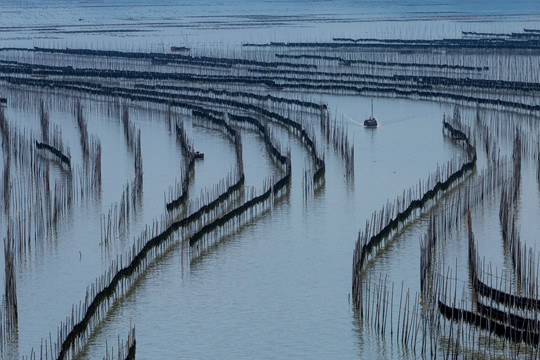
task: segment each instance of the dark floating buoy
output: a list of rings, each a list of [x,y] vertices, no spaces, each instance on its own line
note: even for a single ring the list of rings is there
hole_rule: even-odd
[[[189,52],[191,49],[189,47],[181,46],[180,47],[176,46],[172,46],[171,49],[171,51],[176,52]]]
[[[196,159],[204,159],[204,153],[198,152],[200,151],[196,151],[193,153],[193,157]]]

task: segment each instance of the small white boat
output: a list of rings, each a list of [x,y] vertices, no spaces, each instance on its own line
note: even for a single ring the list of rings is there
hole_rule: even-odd
[[[364,127],[369,128],[376,128],[378,127],[378,123],[376,119],[374,118],[373,113],[373,100],[371,100],[371,116],[367,119],[364,122]]]

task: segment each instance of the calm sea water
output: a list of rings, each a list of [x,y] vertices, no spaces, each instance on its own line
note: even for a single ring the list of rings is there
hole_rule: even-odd
[[[374,211],[463,151],[442,134],[442,116],[453,112],[453,104],[390,98],[304,94],[314,100],[327,103],[333,117],[344,121],[355,147],[354,179],[346,178],[343,160],[328,146],[324,145],[327,169],[323,186],[306,199],[303,194],[303,170],[311,166],[307,150],[296,137],[275,129],[281,144],[291,149],[293,173],[289,192],[275,201],[272,208],[193,259],[178,244],[150,265],[126,295],[118,300],[90,337],[80,357],[91,359],[104,357],[106,347],[116,346],[117,337],[125,338],[131,322],[136,325],[138,359],[165,358],[414,358],[361,327],[350,305],[352,252],[358,231]],[[505,2],[464,2],[425,5],[417,2],[293,2],[175,3],[117,2],[113,5],[98,1],[90,3],[57,2],[45,5],[35,2],[2,4],[0,46],[44,46],[158,50],[185,43],[200,52],[238,54],[241,41],[327,40],[334,36],[420,37],[459,36],[462,30],[487,31],[517,31],[538,26],[540,8],[537,2],[523,1],[511,7]],[[4,354],[4,358],[20,358],[39,346],[71,311],[72,304],[83,300],[86,287],[107,269],[111,260],[131,246],[133,237],[164,212],[164,192],[179,178],[183,155],[168,127],[164,110],[133,103],[129,115],[142,135],[144,182],[142,205],[137,209],[128,232],[108,246],[100,244],[100,217],[115,201],[119,203],[123,186],[133,178],[133,155],[126,148],[118,110],[100,99],[82,100],[90,134],[98,135],[103,148],[103,184],[100,197],[77,204],[61,222],[57,235],[17,262],[17,292],[19,304],[18,338]],[[0,85],[0,94],[7,94],[9,105],[5,112],[9,120],[22,128],[39,130],[38,99],[46,99],[52,123],[60,125],[75,162],[81,162],[78,132],[68,96],[33,94]],[[425,230],[426,219],[421,216],[395,237],[368,266],[369,274],[388,274],[389,280],[418,292],[419,239]],[[205,160],[197,163],[189,195],[194,196],[226,176],[235,166],[234,144],[221,131],[201,126],[182,114],[196,149],[205,153]],[[473,216],[480,251],[503,270],[510,268],[500,241],[497,200],[493,200]],[[280,173],[267,153],[263,140],[255,131],[242,129],[246,185],[261,189],[264,179]],[[523,189],[518,214],[523,235],[533,244],[539,231],[540,193],[532,160],[524,164]],[[449,266],[457,266],[466,278],[467,244],[464,229],[452,233],[445,246]],[[369,114],[371,99],[381,127],[368,131],[358,124]],[[520,122],[522,117],[513,114],[507,121]],[[472,118],[473,107],[463,112]]]

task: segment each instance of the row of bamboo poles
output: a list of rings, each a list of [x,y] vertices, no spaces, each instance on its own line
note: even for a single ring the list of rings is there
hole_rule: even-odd
[[[134,166],[135,174],[132,186],[134,193],[140,195],[142,190],[143,178],[142,156],[141,141],[141,136],[140,129],[136,129],[134,124],[129,120],[129,109],[126,103],[123,105],[121,121],[123,125],[124,133],[125,138],[128,150],[133,153],[134,159]]]
[[[316,167],[315,173],[313,175],[313,179],[319,179],[324,173],[324,159],[319,155],[314,134],[314,130],[301,121],[296,121],[286,116],[281,115],[278,113],[267,110],[261,107],[237,101],[227,100],[222,100],[219,104],[225,104],[232,105],[240,109],[245,109],[255,111],[260,113],[271,120],[288,127],[299,135],[312,154]],[[162,102],[165,100],[172,99],[166,102],[171,106],[183,107],[188,109],[192,109],[193,114],[198,114],[202,112],[207,112],[206,108],[172,100],[173,99],[181,98],[178,94],[172,93],[167,93],[151,91],[146,91],[144,96],[139,96],[133,97],[130,93],[128,89],[122,89],[121,95],[126,94],[129,98],[150,101]],[[194,100],[196,99],[192,96],[187,99]],[[220,116],[222,112],[217,112]],[[202,101],[202,98],[196,100]],[[104,94],[108,93],[105,90]],[[82,87],[80,90],[83,91]]]
[[[193,175],[195,159],[196,159],[196,151],[194,150],[193,141],[189,139],[184,128],[184,124],[182,120],[177,120],[175,126],[176,134],[176,138],[182,149],[184,157],[184,166],[180,175],[180,182],[175,181],[175,185],[169,189],[169,196],[166,200],[166,207],[168,211],[173,210],[183,204],[187,197],[188,193],[188,188],[191,176]]]
[[[56,236],[57,226],[70,210],[74,201],[79,201],[99,190],[101,175],[101,152],[99,140],[92,139],[85,152],[90,159],[90,163],[94,164],[93,168],[72,166],[69,149],[64,146],[60,125],[50,123],[48,109],[42,99],[38,109],[40,137],[39,142],[31,130],[21,129],[11,124],[0,107],[0,129],[2,136],[2,146],[4,162],[4,171],[2,179],[3,203],[7,221],[4,227],[7,234],[4,240],[5,284],[5,295],[4,300],[5,317],[0,314],[1,322],[0,334],[3,348],[6,341],[15,341],[18,325],[17,287],[16,286],[16,269],[20,268],[20,264],[31,256],[34,249],[42,247]],[[61,172],[53,171],[52,167],[56,168]],[[77,121],[82,124],[80,117]]]
[[[125,234],[128,228],[130,218],[130,214],[134,214],[137,210],[141,201],[143,186],[143,172],[142,159],[141,136],[140,129],[136,129],[135,124],[129,119],[129,108],[127,104],[122,104],[121,123],[123,128],[126,145],[129,152],[133,154],[134,162],[134,179],[128,182],[123,186],[120,201],[112,203],[106,214],[102,214],[100,219],[101,229],[101,243],[106,245],[110,244],[112,240],[117,239],[120,235]]]
[[[243,224],[247,223],[264,212],[270,207],[274,200],[288,184],[290,180],[291,173],[290,152],[286,155],[282,152],[281,147],[263,122],[253,117],[236,115],[228,113],[224,115],[224,123],[229,124],[233,122],[239,123],[246,123],[253,126],[259,130],[260,134],[263,138],[269,152],[278,163],[282,166],[284,173],[281,177],[264,180],[262,193],[258,193],[253,187],[248,191],[247,200],[240,205],[220,217],[211,218],[208,222],[192,235],[189,242],[190,246],[197,245],[195,250],[197,255],[202,253],[218,239],[235,231],[240,228]],[[234,132],[235,142],[235,146],[237,150],[241,150],[241,143],[238,130],[231,127]],[[242,156],[237,156],[237,162],[242,163]],[[206,117],[212,119],[213,115],[207,114]],[[203,246],[198,246],[200,242]],[[214,118],[214,122],[218,120]]]
[[[457,180],[464,176],[466,172],[474,168],[477,158],[475,146],[470,141],[468,136],[462,131],[455,128],[443,118],[443,128],[447,129],[452,137],[465,142],[466,155],[464,159],[450,161],[445,167],[440,168],[424,182],[420,180],[417,186],[411,188],[392,203],[387,202],[380,211],[373,213],[371,219],[366,222],[365,230],[360,230],[358,236],[353,254],[352,294],[353,302],[363,317],[362,302],[362,274],[363,266],[371,252],[396,231],[407,221],[426,205],[430,201],[435,200]]]
[[[163,217],[148,230],[137,240],[129,254],[115,261],[111,269],[90,288],[84,303],[76,306],[71,318],[60,326],[53,353],[60,358],[73,354],[71,345],[80,346],[85,336],[96,323],[94,316],[98,318],[106,312],[105,298],[119,294],[131,283],[133,278],[160,252],[167,248],[174,240],[175,235],[179,239],[189,239],[190,246],[197,244],[193,251],[197,254],[210,241],[231,232],[269,208],[274,198],[289,182],[291,170],[290,155],[283,154],[280,146],[276,142],[267,126],[256,117],[243,115],[238,110],[234,112],[210,111],[203,107],[191,107],[193,115],[217,124],[222,124],[234,138],[237,157],[238,176],[229,177],[216,194],[214,200],[206,201],[194,211],[189,209],[194,207],[188,204],[188,216],[181,220],[170,223],[171,217]],[[285,169],[284,176],[264,182],[262,194],[254,189],[246,191],[247,201],[220,216],[218,214],[228,207],[219,204],[225,204],[229,196],[239,191],[243,179],[242,150],[240,133],[229,124],[236,123],[248,123],[259,129],[271,154]],[[294,130],[304,142],[315,158],[319,173],[325,164],[318,154],[314,139],[304,125],[271,111],[261,111],[263,115]],[[146,95],[134,100],[162,102],[170,96],[154,93],[153,97]],[[168,101],[169,106],[177,106],[182,107],[183,103]],[[180,228],[182,233],[174,235]],[[265,109],[252,107],[257,111]],[[237,105],[243,105],[240,101]]]
[[[80,100],[77,100],[74,105],[74,110],[73,112],[76,120],[80,135],[80,143],[82,155],[83,167],[85,172],[90,172],[91,176],[89,176],[90,180],[84,187],[91,188],[86,191],[81,191],[81,197],[85,193],[95,193],[100,189],[101,183],[101,144],[98,138],[88,133],[87,122],[85,118]],[[81,189],[83,188],[81,184]]]
[[[503,241],[510,255],[516,276],[522,288],[529,296],[538,297],[538,279],[536,259],[534,249],[528,249],[526,244],[522,243],[520,234],[516,224],[516,212],[515,210],[519,196],[521,179],[521,139],[518,132],[514,140],[513,155],[513,171],[511,180],[502,188],[500,201],[499,216]]]
[[[420,275],[421,290],[429,300],[425,304],[425,309],[432,314],[440,314],[445,321],[441,326],[441,319],[436,319],[438,331],[444,330],[447,337],[448,347],[442,349],[443,355],[455,357],[459,352],[460,347],[466,345],[467,356],[490,353],[492,349],[479,341],[475,345],[473,336],[476,330],[475,326],[463,327],[464,319],[472,320],[470,313],[465,313],[455,307],[458,302],[455,287],[453,299],[448,285],[452,275],[445,274],[439,265],[435,270],[433,264],[435,257],[435,247],[437,240],[446,236],[453,226],[458,225],[466,212],[470,223],[470,210],[476,208],[483,199],[496,188],[503,184],[507,176],[505,171],[500,169],[508,162],[499,160],[495,162],[489,162],[486,170],[500,173],[495,182],[490,181],[487,187],[481,186],[486,192],[482,191],[481,196],[476,196],[476,201],[471,201],[468,195],[466,201],[460,202],[456,194],[451,197],[453,203],[458,199],[457,206],[446,207],[444,203],[431,213],[429,225],[426,234],[421,240],[420,250],[421,254]],[[455,110],[453,118],[453,125],[460,129],[465,129],[461,123],[459,113]],[[466,190],[468,194],[479,192],[477,187],[466,186]],[[457,332],[452,322],[446,325],[446,319],[457,322]],[[476,180],[477,184],[486,184],[483,178]],[[452,306],[448,306],[448,300],[452,301]],[[471,130],[465,130],[469,135]],[[464,130],[457,130],[463,134]],[[455,135],[457,131],[451,131]]]
[[[4,203],[6,211],[13,211],[14,215],[10,226],[17,231],[13,235],[19,239],[16,252],[20,255],[30,248],[31,242],[36,243],[45,235],[51,234],[59,220],[63,217],[75,201],[80,201],[99,191],[101,180],[101,147],[98,139],[90,138],[88,150],[89,157],[88,166],[68,168],[61,177],[51,182],[52,176],[50,169],[55,163],[54,159],[47,160],[41,156],[37,156],[38,152],[31,133],[13,128],[9,131],[11,140],[8,145],[10,150],[5,154],[3,185],[4,189]],[[10,169],[12,162],[22,176],[12,180]],[[62,144],[59,140],[54,140],[60,132],[54,132],[51,138],[54,144]]]
[[[500,106],[519,107],[520,101],[529,111],[534,108],[533,96],[527,95],[522,98],[521,93],[506,97],[498,91],[495,96],[493,91],[482,91],[499,88],[508,93],[518,88],[529,89],[535,81],[501,81],[501,74],[494,75],[490,72],[484,71],[476,72],[476,77],[471,77],[471,69],[449,67],[448,72],[443,76],[430,76],[427,68],[421,68],[415,76],[399,75],[394,65],[385,70],[381,63],[388,65],[392,63],[418,63],[418,61],[390,61],[386,59],[390,55],[386,52],[376,52],[370,56],[375,58],[367,61],[373,63],[366,68],[364,64],[351,64],[352,66],[343,66],[333,59],[333,63],[325,63],[324,68],[332,71],[301,71],[297,68],[289,70],[285,68],[278,69],[270,68],[264,69],[246,64],[238,64],[240,74],[251,72],[250,76],[223,77],[222,81],[243,81],[247,84],[256,84],[278,88],[289,88],[293,90],[300,87],[325,91],[349,92],[368,91],[379,93],[388,93],[387,87],[395,87],[390,93],[399,96],[406,96],[435,98],[446,97],[454,101],[464,100],[485,103],[495,107]],[[89,51],[74,49],[22,49],[15,52],[20,59],[26,58],[21,52],[35,52],[48,55],[51,62],[58,61],[61,56],[67,54],[76,54],[82,57],[81,62],[98,62],[100,57],[113,56],[120,59],[152,59],[156,54]],[[201,74],[204,70],[194,63],[192,67],[168,66],[156,66],[151,74],[152,78],[177,77],[177,71],[182,71],[182,77],[187,72]],[[491,68],[495,62],[503,62],[496,67],[507,71],[509,66],[504,66],[510,56],[483,55],[469,57],[474,61],[491,65],[474,66],[474,68]],[[64,66],[61,70],[40,66],[24,71],[54,76],[60,71],[66,76],[80,76],[83,72],[78,73],[78,68]],[[118,77],[126,78],[148,76],[139,70],[140,75],[119,68]],[[234,63],[235,59],[206,59],[204,64],[219,63]],[[533,72],[511,71],[515,78],[524,73],[529,74]],[[310,50],[311,53],[316,52],[332,53],[331,48],[322,50]],[[347,61],[366,61],[366,59],[356,59],[353,54]],[[186,56],[183,60],[200,61],[195,57]],[[10,64],[5,71],[14,71],[15,64]],[[263,75],[258,77],[253,77],[253,71]],[[305,58],[300,58],[297,63],[307,62]],[[261,56],[256,51],[252,51],[254,57]],[[202,76],[198,75],[193,81],[200,81]],[[358,54],[363,57],[367,55],[365,51]],[[423,52],[420,56],[434,56]],[[375,57],[381,57],[384,61],[377,61]],[[411,57],[411,55],[399,55],[403,57]],[[440,88],[445,91],[432,91]],[[460,92],[454,91],[460,87]]]
[[[21,68],[16,66],[2,67],[3,74],[21,74],[38,73],[52,77],[46,80],[5,77],[5,81],[39,87],[50,86],[60,89],[103,95],[117,94],[124,99],[155,102],[190,110],[193,116],[227,122],[240,122],[246,120],[240,116],[257,119],[263,117],[286,126],[300,136],[312,154],[316,167],[312,179],[324,169],[324,158],[317,146],[313,129],[308,122],[293,121],[288,107],[275,110],[249,99],[253,95],[221,93],[219,87],[233,82],[251,86],[264,86],[271,89],[311,89],[341,92],[378,92],[417,97],[438,98],[484,102],[496,106],[509,106],[517,102],[517,96],[506,99],[483,98],[447,89],[457,83],[473,89],[485,89],[493,84],[489,82],[461,80],[455,83],[441,76],[424,79],[417,77],[391,77],[383,75],[369,76],[362,74],[328,74],[312,71],[313,66],[299,67],[281,63],[282,69],[269,71],[261,77],[252,76],[257,70],[253,63],[241,62],[251,76],[208,76],[201,73],[181,76],[162,71],[148,72],[121,69],[117,71],[97,71],[100,69],[71,69],[64,67],[33,67]],[[216,234],[216,230],[228,232],[267,208],[275,187],[287,178],[283,177],[277,181],[273,180],[265,184],[260,195],[254,190],[248,190],[244,204],[223,215],[224,207],[212,213],[205,213],[204,217],[192,222],[189,229],[182,228],[182,239],[198,240],[210,233]],[[392,206],[388,205],[381,212],[374,215],[365,232],[366,239],[381,231],[396,217],[418,198],[423,199],[435,185],[443,183],[458,171],[459,165],[456,160],[439,170],[426,182],[419,184],[417,189],[411,190]],[[141,88],[136,91],[130,86],[109,86],[102,84],[82,83],[81,78],[91,76],[106,79],[119,79],[128,84],[127,78],[137,81],[150,78],[169,80],[199,81],[216,89],[202,89],[207,92],[203,94],[193,90],[165,88]],[[337,123],[330,124],[328,115],[321,110],[321,128],[326,128],[326,139],[330,138],[333,145],[343,156],[349,158],[347,172],[354,173],[349,164],[354,164],[354,148],[347,143],[347,136]],[[413,301],[407,296],[404,301],[407,313],[416,316],[416,320],[409,318],[398,321],[403,330],[401,338],[410,343],[418,332],[419,326],[409,328],[409,323],[418,322],[422,318],[417,310],[419,301]],[[200,59],[166,59],[173,61],[197,61],[207,66],[215,62],[225,69],[239,64],[237,62],[204,58]],[[240,177],[235,176],[215,194],[217,199],[230,192],[225,190],[237,185]],[[267,144],[269,148],[275,148],[285,159],[286,175],[290,173],[290,157],[283,154],[271,139]],[[484,188],[486,183],[498,181],[499,177],[495,172],[486,174],[485,179],[479,186]],[[168,228],[160,223],[147,233],[156,237]],[[101,54],[90,52],[76,55],[107,56],[135,56],[132,54]],[[383,302],[390,297],[381,290],[373,290]],[[388,310],[379,310],[380,317],[392,321],[393,316],[388,317]],[[104,289],[114,281],[107,278],[96,289]],[[520,84],[499,82],[498,87],[509,88]],[[147,235],[138,248],[144,248],[151,240]],[[194,209],[200,209],[213,202],[208,199]],[[531,104],[523,99],[524,109],[534,109]],[[271,138],[268,127],[261,123],[265,133]],[[119,273],[124,267],[118,266],[110,273]],[[60,74],[66,77],[67,81],[51,76]],[[378,63],[369,65],[380,67],[391,65]],[[443,87],[441,91],[429,89],[436,86]],[[459,139],[461,134],[452,132],[453,137]],[[302,73],[294,74],[300,68],[307,69]],[[161,223],[168,224],[170,220],[165,218]],[[278,102],[268,98],[260,101]],[[66,51],[59,51],[62,57],[66,55]],[[65,336],[69,327],[62,331]],[[471,132],[461,131],[469,136]],[[216,112],[208,112],[209,107]],[[493,148],[488,142],[487,148]],[[98,297],[95,291],[93,298]],[[467,198],[475,196],[467,194]],[[235,193],[240,191],[235,187]]]
[[[446,304],[453,299],[452,304],[457,304],[457,287],[452,293],[450,283],[454,276],[449,268],[447,272],[438,265],[434,268],[435,247],[437,240],[445,237],[454,227],[465,219],[470,209],[475,209],[507,180],[507,163],[504,159],[495,167],[487,169],[479,176],[466,179],[464,185],[457,188],[449,196],[441,198],[431,210],[427,230],[420,242],[420,274],[421,294],[412,295],[409,288],[405,290],[402,283],[398,300],[394,295],[397,291],[395,284],[387,281],[385,276],[379,275],[377,282],[372,281],[371,274],[361,281],[363,295],[360,309],[363,324],[378,334],[408,349],[417,356],[434,358],[440,353],[445,358],[454,358],[474,356],[488,356],[493,353],[493,348],[487,345],[497,346],[497,342],[490,338],[490,343],[470,343],[477,331],[475,327],[464,327],[465,322],[446,323],[446,319],[464,319],[463,312],[452,312]]]
[[[223,230],[226,224],[231,223],[232,229],[260,212],[260,207],[272,200],[270,196],[279,191],[287,183],[282,180],[290,177],[290,166],[288,166],[289,172],[281,180],[264,187],[269,189],[260,195],[252,194],[252,198],[239,207],[235,208],[224,216],[218,218],[215,211],[216,205],[225,200],[231,194],[237,191],[237,184],[232,185],[227,188],[213,201],[204,205],[186,218],[168,225],[167,219],[163,218],[143,233],[131,250],[126,256],[128,265],[124,267],[122,257],[113,263],[110,270],[92,286],[83,305],[79,304],[70,320],[63,324],[60,328],[57,344],[62,346],[55,346],[55,356],[62,358],[71,354],[71,345],[78,346],[81,337],[85,335],[87,330],[79,330],[92,327],[95,321],[94,314],[98,319],[109,305],[108,297],[120,296],[130,285],[138,273],[143,270],[152,259],[177,239],[189,239],[190,246],[203,239],[217,228]],[[175,235],[176,230],[182,230],[182,235]]]
[[[438,301],[439,310],[443,316],[452,320],[467,323],[496,335],[500,338],[515,343],[523,343],[533,346],[531,350],[538,355],[539,325],[537,311],[530,312],[528,316],[533,315],[532,319],[515,314],[519,308],[525,309],[535,304],[535,299],[519,297],[503,292],[485,284],[480,278],[484,271],[480,272],[480,258],[472,229],[472,220],[468,212],[467,223],[469,255],[469,261],[471,269],[471,276],[478,299],[470,311],[455,307],[456,301],[455,295],[452,306],[446,305],[448,296],[439,296]]]
[[[114,347],[111,346],[110,353],[109,351],[108,344],[106,344],[106,354],[103,360],[135,360],[136,347],[135,330],[135,326],[130,324],[130,330],[127,339],[124,341],[120,339],[120,335],[118,338],[116,353]]]
[[[27,58],[29,53],[42,60],[50,58],[75,68],[87,63],[90,57],[98,65],[103,58],[114,57],[119,64],[138,61],[137,66],[142,67],[152,63],[156,69],[177,69],[194,68],[226,71],[232,69],[245,67],[258,68],[264,71],[283,68],[293,71],[317,69],[332,69],[333,71],[352,72],[359,69],[371,73],[380,73],[389,72],[424,75],[433,75],[437,74],[459,78],[476,77],[503,79],[518,79],[522,81],[534,82],[538,80],[538,72],[534,70],[534,62],[529,61],[532,56],[521,58],[505,52],[484,51],[476,53],[466,52],[452,52],[442,53],[422,46],[416,51],[409,51],[406,44],[399,49],[399,44],[395,45],[400,51],[385,51],[376,45],[371,49],[367,43],[364,48],[349,48],[343,51],[348,44],[334,43],[329,47],[327,43],[295,44],[295,49],[290,47],[294,44],[280,44],[274,43],[261,46],[247,46],[242,52],[231,57],[215,56],[199,56],[164,53],[111,51],[80,49],[52,48],[34,48],[4,49],[0,50],[11,55],[9,59],[17,61]],[[523,75],[519,72],[520,67],[532,70]],[[157,65],[156,58],[162,63]],[[278,49],[278,53],[273,49]]]
[[[8,231],[7,237],[4,240],[4,251],[5,273],[5,319],[1,320],[0,330],[1,336],[3,341],[3,329],[5,329],[8,334],[12,334],[17,327],[18,321],[17,290],[16,289],[16,278],[14,246],[14,239]],[[5,320],[5,326],[3,325]]]
[[[493,355],[501,342],[491,338],[491,334],[496,334],[511,343],[524,339],[526,333],[522,330],[517,332],[487,319],[487,315],[502,317],[505,312],[498,311],[492,306],[477,304],[481,316],[465,310],[457,297],[457,288],[454,284],[453,297],[450,284],[453,278],[452,273],[433,264],[444,262],[439,259],[435,262],[437,239],[443,238],[475,209],[493,195],[496,189],[507,183],[511,162],[504,158],[499,157],[477,176],[463,180],[463,186],[459,186],[446,196],[441,197],[431,209],[427,230],[420,242],[420,282],[421,294],[417,294],[412,302],[409,291],[404,295],[403,285],[397,302],[394,293],[394,283],[388,283],[385,277],[380,275],[377,283],[373,282],[369,276],[365,279],[358,277],[358,282],[353,285],[353,301],[364,324],[386,338],[395,339],[397,343],[424,357],[433,357],[440,353],[446,358]],[[461,123],[452,121],[459,118],[458,111],[445,126],[452,137],[466,142],[465,149],[470,149],[467,134],[472,133]],[[494,291],[479,281],[473,281],[479,297]],[[514,355],[522,353],[533,354],[538,350],[528,349],[514,350]],[[489,338],[477,337],[481,332],[488,330]],[[526,299],[514,299],[513,304],[527,303]],[[512,322],[524,321],[524,317],[514,316]],[[354,294],[359,295],[355,285],[361,288],[359,297],[355,299]],[[499,298],[510,299],[501,293],[497,293]]]
[[[162,103],[167,103],[181,107],[186,103],[196,103],[198,107],[190,106],[185,106],[184,109],[190,109],[194,116],[198,110],[203,112],[209,102],[213,102],[217,103],[214,108],[218,109],[219,114],[211,113],[209,114],[218,118],[223,117],[224,107],[233,107],[237,109],[231,112],[231,116],[227,116],[230,121],[240,110],[245,111],[243,107],[245,106],[252,116],[254,112],[258,112],[274,121],[280,122],[279,116],[286,119],[290,118],[290,114],[280,114],[276,111],[264,112],[259,110],[260,106],[249,103],[245,104],[244,101],[238,101],[239,105],[230,101],[222,101],[224,97],[215,97],[210,99],[206,99],[200,96],[196,97],[192,95],[188,96],[174,92],[167,93],[163,92],[149,91],[131,92],[135,95],[128,95],[129,88],[123,88],[115,87],[113,90],[128,98],[145,101],[158,101]],[[303,139],[310,151],[315,154],[314,158],[316,163],[323,164],[323,157],[317,154],[319,151],[315,143],[315,138],[312,130],[310,130],[309,125],[295,122],[300,125],[289,124],[285,122],[281,122],[294,130]],[[110,89],[105,88],[99,89],[85,85],[87,89],[83,90],[82,87],[77,87],[70,84],[63,84],[57,81],[54,86],[63,87],[67,89],[79,91],[89,91],[95,94],[106,95]],[[336,141],[338,148],[343,148],[344,141],[340,141],[344,138],[337,130],[332,132],[338,140]],[[451,172],[442,168],[439,177],[444,178]],[[228,220],[222,216],[215,218],[227,225]],[[428,187],[420,185],[418,192],[425,193]],[[258,197],[254,191],[246,197],[253,199]],[[26,83],[40,86],[39,82],[33,81]],[[196,228],[201,228],[206,221],[197,224]],[[245,216],[247,212],[239,207],[238,213],[242,211]],[[263,189],[268,189],[271,185],[265,185]],[[272,112],[280,116],[273,115]],[[232,121],[238,121],[238,117],[236,119]],[[267,190],[262,194],[267,194]],[[173,103],[172,98],[176,99]],[[250,218],[249,215],[244,218]],[[251,117],[257,118],[256,115]],[[319,169],[324,167],[318,166]],[[201,104],[205,104],[204,108]]]
[[[65,89],[89,92],[94,94],[109,95],[113,94],[134,100],[140,100],[165,102],[175,106],[194,110],[198,110],[199,106],[193,105],[193,102],[209,102],[214,106],[232,106],[244,111],[250,111],[257,112],[273,121],[280,123],[291,128],[295,133],[299,135],[312,154],[315,162],[315,170],[313,176],[314,183],[321,179],[324,172],[324,160],[317,146],[316,139],[313,132],[307,122],[297,121],[291,120],[290,114],[283,115],[260,106],[254,105],[248,102],[225,99],[213,98],[196,95],[181,94],[175,93],[144,89],[139,87],[134,89],[115,87],[110,87],[101,85],[97,86],[90,84],[84,84],[84,86],[75,86],[72,82],[59,80],[24,79],[18,78],[17,82],[21,81],[27,84],[31,84],[39,86],[52,86],[59,89]],[[105,76],[114,75],[108,72],[101,75]]]
[[[338,155],[342,157],[345,163],[345,173],[347,178],[350,178],[354,176],[354,138],[351,142],[348,135],[348,131],[343,121],[337,123],[337,118],[330,122],[330,113],[321,107],[320,124],[321,132],[327,143],[332,144],[335,151],[337,151]]]
[[[499,180],[488,187],[492,194],[496,188],[502,188],[500,213],[503,238],[510,253],[517,282],[514,287],[507,277],[498,277],[489,266],[488,272],[477,250],[472,229],[470,211],[477,206],[477,202],[466,201],[459,211],[441,212],[432,213],[427,232],[421,242],[421,278],[422,290],[432,300],[425,303],[426,308],[436,309],[445,320],[444,327],[447,331],[446,319],[451,320],[449,339],[454,343],[443,352],[454,357],[461,347],[466,349],[468,356],[492,356],[505,348],[505,343],[512,357],[538,357],[539,328],[536,310],[540,304],[536,282],[538,269],[532,249],[527,249],[519,243],[519,236],[515,232],[515,219],[512,214],[515,200],[519,194],[519,187],[521,167],[521,154],[525,151],[520,138],[521,132],[516,131],[513,144],[512,167],[501,172],[499,167],[505,167],[511,162],[506,160],[488,163],[488,171],[494,170],[502,174]],[[437,238],[443,238],[449,230],[446,224],[460,224],[455,214],[467,212],[469,259],[472,287],[474,294],[471,310],[465,310],[466,302],[456,297],[457,281],[440,269],[433,270],[434,248]],[[449,297],[449,289],[454,281],[454,295]],[[511,294],[519,289],[525,296]],[[524,342],[531,347],[513,346]],[[487,332],[487,336],[477,336],[483,331]],[[492,335],[496,335],[498,340],[492,339]],[[484,199],[484,194],[479,198]],[[457,333],[452,330],[457,328]]]
[[[50,233],[55,227],[59,220],[71,206],[73,195],[71,171],[68,171],[65,177],[55,180],[51,184],[50,166],[49,161],[37,155],[37,149],[31,133],[11,127],[8,131],[10,135],[9,150],[4,153],[4,171],[3,182],[5,211],[10,214],[8,227],[12,229],[12,236],[16,239],[15,252],[20,256],[34,243],[38,242],[44,234]],[[22,176],[13,181],[11,171],[12,165]],[[10,127],[4,117],[6,121],[6,128]]]
[[[478,92],[482,90],[497,88],[507,91],[520,90],[531,91],[529,83],[493,80],[465,80],[461,79],[455,80],[451,77],[437,77],[361,74],[354,72],[341,73],[337,72],[293,71],[284,69],[272,70],[264,70],[256,68],[246,68],[246,76],[230,75],[220,77],[181,73],[148,72],[124,70],[75,69],[67,67],[43,66],[35,67],[27,62],[0,67],[3,73],[10,74],[25,74],[30,75],[37,71],[47,76],[58,75],[78,77],[106,77],[134,79],[144,79],[150,77],[161,80],[209,82],[228,84],[229,83],[243,83],[249,86],[260,86],[281,89],[326,91],[336,93],[376,93],[397,96],[410,96],[430,99],[445,98],[455,101],[467,101],[495,106],[519,108],[526,110],[534,110],[539,108],[531,100],[529,95],[524,96],[516,94],[505,96],[496,93]],[[454,92],[453,88],[462,87],[467,91]],[[20,83],[13,77],[13,83]],[[261,74],[255,77],[253,73]]]
[[[69,168],[71,167],[71,158],[69,148],[65,149],[63,144],[61,128],[55,124],[51,133],[49,122],[49,115],[42,100],[40,103],[40,122],[42,142],[36,141],[36,148],[41,149],[48,150],[52,157],[57,159]]]

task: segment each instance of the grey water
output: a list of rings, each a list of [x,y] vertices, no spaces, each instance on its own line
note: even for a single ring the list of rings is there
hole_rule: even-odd
[[[130,323],[136,324],[137,358],[415,358],[413,354],[382,340],[361,326],[350,301],[352,254],[357,234],[375,211],[464,150],[442,134],[442,116],[452,113],[455,104],[407,99],[307,93],[298,95],[327,104],[332,117],[344,122],[355,147],[354,177],[347,179],[343,161],[331,147],[323,142],[326,163],[325,183],[305,198],[302,171],[311,167],[309,154],[298,138],[276,128],[280,143],[291,150],[293,171],[290,189],[261,214],[196,257],[190,256],[177,244],[151,264],[126,295],[117,300],[89,338],[78,358],[104,358],[106,347],[116,346],[117,336],[125,337]],[[522,1],[511,7],[507,2],[465,2],[427,4],[415,1],[399,2],[300,1],[288,2],[147,2],[86,3],[59,1],[49,4],[33,2],[3,3],[0,18],[0,47],[79,47],[157,51],[185,43],[200,53],[238,54],[242,42],[328,40],[334,36],[422,38],[457,36],[463,31],[509,32],[540,27],[540,5],[535,1]],[[109,268],[110,261],[130,247],[133,239],[147,225],[165,213],[164,194],[180,175],[184,155],[168,127],[165,108],[130,103],[130,118],[141,131],[144,175],[142,202],[133,215],[128,233],[122,234],[109,245],[100,243],[100,216],[120,200],[123,186],[133,178],[133,158],[125,146],[119,110],[105,100],[89,97],[81,100],[90,133],[99,137],[103,150],[101,196],[77,203],[61,221],[54,236],[16,263],[19,310],[18,334],[3,358],[26,357],[53,333],[70,312],[73,304],[83,300],[86,287]],[[70,94],[42,94],[0,85],[0,96],[8,97],[7,118],[21,128],[39,130],[38,99],[45,99],[52,123],[60,125],[75,163],[82,161]],[[189,197],[194,197],[226,176],[235,166],[234,143],[219,130],[206,127],[180,112],[196,148],[205,153],[205,160],[196,163]],[[368,267],[374,277],[385,273],[393,281],[418,291],[419,238],[425,231],[426,218],[420,217],[393,238]],[[254,130],[242,129],[246,185],[261,189],[265,179],[281,173],[266,150],[263,139]],[[501,269],[511,269],[499,239],[498,204],[496,199],[473,216],[480,250]],[[523,235],[535,245],[540,211],[540,192],[532,159],[524,167],[523,194],[519,201],[519,220]],[[466,232],[463,228],[446,241],[448,264],[462,269],[467,263]],[[380,126],[375,130],[364,129],[360,124],[369,114],[372,99]],[[527,117],[514,113],[505,117],[514,124]],[[464,116],[474,117],[474,107],[464,109]],[[3,237],[7,219],[2,215]]]

